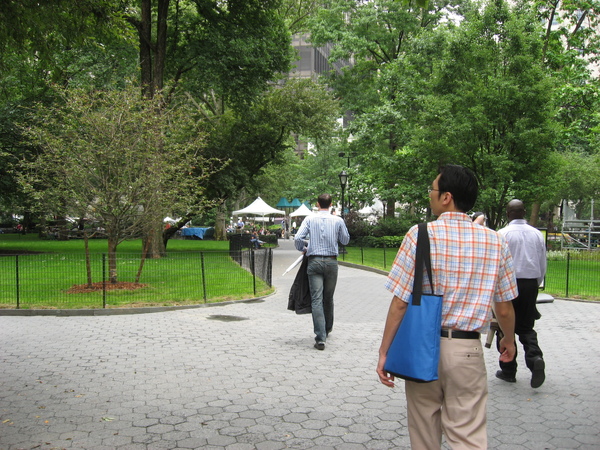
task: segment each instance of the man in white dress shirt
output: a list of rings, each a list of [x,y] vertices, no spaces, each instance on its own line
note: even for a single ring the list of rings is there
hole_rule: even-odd
[[[508,203],[506,210],[509,224],[498,232],[506,238],[513,258],[519,295],[513,302],[515,313],[515,331],[524,349],[526,366],[532,371],[531,387],[536,388],[542,385],[545,379],[545,363],[543,359],[543,354],[538,343],[537,334],[534,329],[535,321],[541,317],[536,307],[538,287],[542,284],[547,268],[545,240],[541,232],[526,222],[524,205],[522,201],[515,199]],[[500,362],[500,370],[496,372],[496,377],[508,382],[516,382],[517,363],[515,351],[515,359],[510,362]]]

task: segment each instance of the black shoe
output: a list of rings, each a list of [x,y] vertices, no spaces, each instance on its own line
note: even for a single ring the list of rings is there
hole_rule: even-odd
[[[320,350],[324,350],[325,348],[325,343],[323,342],[317,342],[314,344],[314,348]]]
[[[502,370],[498,370],[495,375],[496,375],[496,377],[502,380],[511,383],[515,383],[516,381],[516,379],[513,375],[512,377],[505,374]]]
[[[535,360],[533,364],[532,376],[530,384],[532,388],[538,388],[544,383],[545,379],[545,364],[544,360],[540,357]]]

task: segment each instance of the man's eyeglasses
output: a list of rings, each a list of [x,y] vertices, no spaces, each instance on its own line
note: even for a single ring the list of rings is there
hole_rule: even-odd
[[[440,191],[439,189],[435,189],[430,187],[429,189],[428,187],[428,193],[432,193],[430,192],[435,191],[441,192]]]

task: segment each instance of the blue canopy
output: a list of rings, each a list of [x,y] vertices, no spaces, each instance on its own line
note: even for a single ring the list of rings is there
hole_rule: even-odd
[[[301,205],[301,203],[298,198],[294,198],[291,203],[290,206],[296,208],[300,207]]]

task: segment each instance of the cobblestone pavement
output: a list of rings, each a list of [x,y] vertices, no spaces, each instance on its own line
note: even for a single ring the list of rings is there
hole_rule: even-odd
[[[311,316],[298,316],[286,310],[288,293],[296,270],[282,277],[283,270],[299,255],[285,239],[274,252],[273,280],[278,293],[263,299],[214,307],[142,314],[94,316],[0,316],[0,449],[274,449],[409,449],[403,384],[392,390],[378,383],[375,371],[378,346],[391,296],[383,287],[384,275],[341,266],[336,297],[336,322],[325,351],[314,350]],[[600,395],[599,358],[600,304],[557,300],[538,306],[543,316],[537,326],[546,362],[546,382],[538,389],[530,388],[528,370],[519,371],[515,385],[496,380],[497,353],[486,349],[490,395],[488,409],[489,447],[495,449],[600,449]]]

